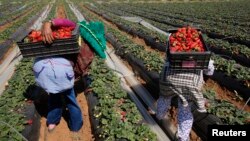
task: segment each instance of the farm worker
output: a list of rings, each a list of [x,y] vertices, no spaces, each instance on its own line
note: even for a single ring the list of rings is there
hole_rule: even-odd
[[[33,69],[36,83],[41,87],[49,94],[48,103],[48,109],[47,120],[48,132],[52,132],[60,121],[62,114],[62,99],[63,97],[69,112],[69,126],[70,130],[76,132],[80,130],[83,124],[83,120],[81,110],[77,102],[74,89],[74,81],[75,77],[74,75],[73,64],[70,60],[65,58],[61,56],[54,56],[50,57],[44,57],[36,58],[33,65]],[[75,23],[67,19],[55,19],[48,22],[44,22],[42,30],[42,35],[44,43],[52,43],[54,39],[52,33],[52,28],[69,27],[76,27]]]
[[[189,141],[189,137],[192,127],[193,121],[193,117],[190,105],[192,101],[199,112],[206,112],[205,105],[205,100],[201,91],[204,82],[203,77],[203,70],[178,70],[170,69],[170,63],[167,61],[164,66],[160,75],[160,96],[157,102],[157,110],[156,117],[161,120],[166,116],[167,112],[170,107],[172,98],[176,96],[178,97],[178,112],[177,116],[178,124],[177,131],[178,141]],[[204,71],[204,74],[209,75],[213,75],[214,70],[213,61],[214,60],[210,60],[208,69]]]

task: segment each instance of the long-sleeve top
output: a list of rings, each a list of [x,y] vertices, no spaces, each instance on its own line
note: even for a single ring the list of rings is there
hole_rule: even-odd
[[[202,93],[201,94],[201,89],[204,83],[203,76],[203,71],[201,70],[175,70],[171,69],[169,63],[167,62],[164,66],[160,75],[160,91],[161,99],[166,98],[172,98],[173,96],[177,96],[181,99],[183,106],[188,106],[188,102],[192,101],[196,104],[197,108],[197,110],[201,112],[205,112],[206,111],[204,103],[205,103],[205,100]]]
[[[47,92],[53,94],[59,93],[69,89],[73,87],[74,85],[74,73],[73,68],[71,62],[63,57],[57,56],[53,56],[49,57],[44,57],[36,58],[33,65],[33,69],[36,83],[41,87]],[[53,27],[58,27],[56,28],[65,27],[74,27],[75,29],[76,24],[73,22],[67,19],[54,19],[52,20],[53,24]]]

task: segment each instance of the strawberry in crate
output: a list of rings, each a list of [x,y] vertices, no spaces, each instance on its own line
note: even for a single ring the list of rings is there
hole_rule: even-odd
[[[54,39],[60,39],[71,38],[72,34],[71,32],[74,30],[74,27],[62,27],[58,29],[54,29],[52,33]],[[32,30],[30,33],[24,40],[25,43],[35,42],[39,42],[43,40],[41,31],[39,30]]]
[[[194,28],[192,28],[188,26],[188,27],[179,28],[177,31],[177,32],[171,34],[169,39],[170,43],[170,51],[173,52],[195,52],[193,51],[199,52],[203,52],[205,51],[204,46],[200,37],[201,33],[201,32]]]
[[[25,43],[33,42],[37,42],[42,41],[42,36],[41,31],[37,30],[32,30],[30,33],[24,40]]]

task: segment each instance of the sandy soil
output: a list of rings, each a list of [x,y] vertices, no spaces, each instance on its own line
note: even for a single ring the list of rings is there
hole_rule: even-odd
[[[80,131],[76,133],[69,130],[67,122],[68,121],[67,114],[66,110],[64,110],[63,117],[62,117],[60,122],[57,126],[53,132],[49,133],[46,124],[46,119],[47,111],[46,103],[40,103],[39,108],[43,110],[40,110],[41,118],[41,124],[39,141],[94,141],[91,129],[91,125],[89,117],[88,106],[88,104],[85,96],[83,92],[83,82],[81,81],[77,81],[75,85],[75,91],[77,94],[77,100],[82,112],[82,117],[83,115],[84,122],[83,126]],[[62,5],[58,5],[57,10],[56,17],[59,18],[64,18],[66,17],[64,8]],[[46,100],[43,102],[47,102]]]

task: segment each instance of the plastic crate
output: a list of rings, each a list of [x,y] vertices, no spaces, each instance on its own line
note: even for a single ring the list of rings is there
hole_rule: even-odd
[[[62,39],[58,39],[54,40],[52,44],[46,44],[43,42],[42,41],[33,43],[24,43],[24,39],[20,40],[22,41],[17,42],[17,44],[20,50],[23,57],[44,57],[61,55],[70,54],[74,54],[79,53],[79,49],[80,50],[78,42],[79,34],[77,31],[77,29],[75,29],[72,33],[72,37],[70,38]]]
[[[169,66],[173,69],[194,69],[207,69],[208,67],[209,61],[211,56],[211,52],[204,41],[203,35],[201,33],[200,38],[204,45],[205,51],[203,52],[170,52],[169,46],[170,48],[169,38],[171,35],[171,34],[176,32],[178,30],[176,29],[171,29],[173,30],[169,30],[170,35],[168,36],[167,43],[167,58],[169,61],[171,65]],[[199,31],[200,31],[200,29],[196,29]]]

